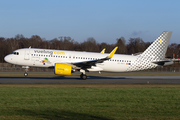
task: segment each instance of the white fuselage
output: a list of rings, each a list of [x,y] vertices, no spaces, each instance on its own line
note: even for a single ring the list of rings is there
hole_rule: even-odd
[[[91,61],[97,59],[105,58],[108,54],[97,53],[91,52],[79,52],[75,51],[57,50],[42,49],[28,48],[23,48],[25,49],[20,49],[16,50],[11,54],[10,54],[5,57],[5,61],[9,63],[24,66],[43,67],[52,67],[56,64],[54,63],[63,63],[70,64],[77,63],[85,61]],[[126,72],[128,68],[134,64],[134,62],[137,58],[137,56],[129,55],[120,55],[115,54],[112,58],[101,63],[98,63],[94,66],[90,66],[92,67],[87,69],[90,71],[100,71],[119,72]]]

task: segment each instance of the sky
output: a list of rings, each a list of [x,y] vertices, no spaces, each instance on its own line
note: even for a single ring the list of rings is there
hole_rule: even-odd
[[[179,32],[180,26],[180,0],[0,0],[0,37],[10,38],[14,37],[18,34],[21,34],[25,37],[29,38],[33,35],[38,35],[42,38],[47,40],[51,40],[55,38],[61,37],[70,37],[76,41],[81,42],[85,41],[89,38],[92,37],[99,43],[105,42],[109,44],[115,44],[117,38],[124,37],[127,43],[130,38],[135,38],[140,37],[146,42],[152,42],[164,31],[173,31],[170,43],[175,43],[180,44],[180,36]]]

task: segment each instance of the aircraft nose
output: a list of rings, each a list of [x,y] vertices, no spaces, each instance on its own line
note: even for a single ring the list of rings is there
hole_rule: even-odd
[[[6,62],[10,62],[11,59],[9,55],[8,55],[4,57],[4,59]]]

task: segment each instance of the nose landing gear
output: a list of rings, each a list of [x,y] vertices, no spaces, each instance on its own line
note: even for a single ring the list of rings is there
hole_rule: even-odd
[[[26,73],[25,71],[24,76],[27,77],[28,75],[27,71]]]
[[[27,77],[28,76],[28,72],[27,74],[29,67],[30,66],[23,66],[21,67],[26,69],[25,70],[24,76]]]

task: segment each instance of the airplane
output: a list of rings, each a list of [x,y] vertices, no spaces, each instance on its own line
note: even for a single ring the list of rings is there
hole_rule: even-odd
[[[172,64],[172,61],[165,59],[165,55],[172,33],[171,31],[164,31],[144,52],[138,55],[129,55],[115,54],[115,53],[118,48],[119,47],[115,47],[110,54],[104,53],[105,49],[103,49],[100,53],[90,52],[69,51],[65,50],[42,49],[34,48],[28,47],[30,48],[24,48],[13,51],[12,53],[6,56],[5,56],[4,60],[9,63],[22,66],[25,70],[24,77],[28,76],[27,70],[28,71],[29,66],[36,67],[41,67],[54,68],[54,74],[56,75],[60,75],[64,76],[71,75],[75,72],[79,72],[81,73],[80,78],[84,80],[88,78],[87,77],[86,72],[90,72],[94,71],[99,72],[103,71],[112,72],[127,72],[145,70],[155,68],[158,66],[161,66],[168,65]]]

